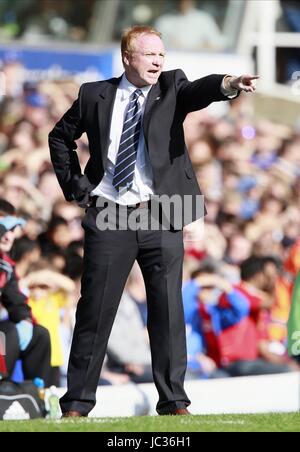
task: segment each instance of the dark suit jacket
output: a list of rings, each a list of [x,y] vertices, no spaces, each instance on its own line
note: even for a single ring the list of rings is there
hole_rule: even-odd
[[[181,196],[192,195],[192,199],[201,194],[186,147],[184,139],[183,122],[188,113],[207,107],[211,102],[229,100],[221,92],[221,85],[224,75],[210,75],[190,83],[181,69],[162,73],[157,84],[152,87],[148,95],[145,108],[143,129],[146,143],[153,171],[154,192],[157,196],[164,194],[170,196],[177,194]],[[78,98],[50,133],[49,142],[52,163],[60,185],[67,201],[78,200],[83,207],[88,203],[89,193],[98,185],[103,177],[106,166],[109,142],[110,125],[115,96],[121,78],[114,78],[109,80],[83,84],[80,89]],[[82,175],[76,151],[77,147],[75,141],[86,131],[89,140],[90,158]],[[197,212],[194,204],[192,217],[186,224],[203,216],[204,212]]]

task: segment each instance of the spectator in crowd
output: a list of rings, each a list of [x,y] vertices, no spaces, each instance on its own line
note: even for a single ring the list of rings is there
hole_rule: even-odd
[[[73,241],[79,241],[83,239],[83,231],[81,227],[82,214],[81,210],[77,205],[71,204],[64,200],[62,201],[58,201],[53,204],[53,208],[52,213],[53,217],[58,217],[64,219],[68,223],[68,227],[70,235],[70,239],[73,243]]]
[[[137,305],[130,295],[126,287],[122,297],[115,323],[109,340],[107,353],[108,357],[107,368],[112,371],[118,371],[127,374],[134,383],[146,383],[153,382],[150,348],[149,340],[146,334],[142,318]]]
[[[193,273],[191,281],[186,284],[183,289],[183,298],[185,313],[186,324],[189,325],[193,334],[188,336],[188,340],[196,341],[196,336],[198,336],[199,350],[197,351],[193,345],[188,344],[188,349],[194,349],[194,356],[192,356],[192,361],[197,360],[197,355],[202,354],[205,348],[206,353],[215,364],[216,367],[222,367],[225,363],[225,357],[226,353],[222,349],[222,341],[221,337],[224,331],[231,329],[248,317],[249,307],[246,298],[238,291],[225,279],[218,274],[215,266],[210,261],[204,261],[198,270]]]
[[[204,345],[202,336],[197,332],[193,331],[191,325],[187,324],[186,328],[187,344],[187,354],[188,360],[187,367],[186,380],[225,378],[226,378],[230,375],[218,368],[214,360],[205,353],[207,353]]]
[[[252,247],[253,246],[250,240],[245,237],[245,235],[237,230],[235,234],[228,238],[228,245],[225,258],[226,262],[230,264],[239,266],[243,261],[251,255]]]
[[[239,376],[281,373],[299,369],[296,365],[285,356],[276,353],[274,345],[270,343],[264,329],[266,327],[265,320],[260,314],[263,307],[270,306],[270,300],[265,293],[255,287],[257,286],[264,288],[265,279],[263,259],[250,258],[242,267],[242,277],[248,282],[238,288],[231,287],[220,278],[213,273],[213,269],[208,267],[201,268],[193,275],[195,280],[185,287],[183,294],[186,299],[186,316],[188,323],[191,323],[193,332],[198,335],[206,348],[206,352],[216,365],[230,376]],[[192,303],[196,309],[196,316],[190,320]],[[191,300],[194,295],[194,301]],[[213,307],[209,304],[213,303]]]
[[[5,360],[5,339],[3,334],[1,333],[3,335],[0,335],[0,380],[7,375],[7,370]]]
[[[230,368],[231,372],[238,375],[245,373],[252,375],[260,374],[279,373],[287,372],[293,370],[298,370],[294,363],[289,359],[282,344],[278,341],[272,340],[269,333],[270,312],[275,302],[275,286],[278,274],[277,271],[280,265],[275,258],[269,257],[260,257],[252,256],[241,264],[241,282],[237,289],[247,298],[249,304],[250,312],[245,332],[253,345],[253,359],[235,363]]]
[[[27,274],[29,269],[32,264],[39,262],[41,255],[40,249],[37,242],[34,240],[32,240],[26,236],[23,236],[15,241],[12,251],[11,256],[15,262],[16,273],[18,274],[19,278],[23,278]]]
[[[0,302],[7,312],[7,320],[0,321],[0,331],[6,335],[6,354],[5,358],[8,376],[11,376],[15,367],[17,360],[21,358],[24,376],[27,379],[42,378],[48,384],[50,361],[50,343],[48,330],[38,325],[34,324],[30,307],[28,306],[26,297],[20,290],[18,280],[15,271],[15,265],[8,255],[12,247],[14,241],[15,235],[14,229],[23,225],[25,221],[14,216],[7,215],[9,212],[15,214],[13,206],[3,200],[0,200],[0,222],[2,233],[0,240],[0,279],[1,295]]]
[[[21,282],[22,286],[28,288],[30,294],[28,303],[32,310],[32,313],[37,322],[49,331],[51,342],[51,369],[49,377],[50,385],[60,386],[60,367],[64,365],[63,356],[63,348],[60,327],[63,322],[61,315],[63,308],[65,315],[70,305],[70,298],[75,288],[73,281],[69,278],[52,269],[47,262],[42,263],[41,261],[29,268],[27,276]]]
[[[268,333],[271,345],[275,350],[281,350],[282,355],[286,355],[287,337],[287,325],[291,304],[291,296],[288,285],[286,282],[284,275],[282,262],[279,258],[272,256],[263,256],[263,260],[265,279],[264,291],[271,295],[273,298],[273,302],[269,308]]]
[[[226,44],[226,39],[221,33],[219,28],[213,17],[208,13],[202,10],[197,9],[195,0],[177,0],[177,13],[162,15],[156,22],[155,27],[163,34],[166,47],[183,50],[221,50],[225,48]]]

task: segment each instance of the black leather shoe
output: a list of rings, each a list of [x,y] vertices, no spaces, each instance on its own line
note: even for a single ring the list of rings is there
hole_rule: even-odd
[[[181,409],[176,409],[176,410],[164,413],[161,415],[172,415],[170,416],[179,415],[191,415],[191,413],[185,408],[179,408]]]

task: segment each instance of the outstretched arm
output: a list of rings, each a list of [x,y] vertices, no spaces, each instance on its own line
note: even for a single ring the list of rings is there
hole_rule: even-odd
[[[182,70],[177,70],[175,73],[175,83],[177,86],[177,94],[178,102],[185,114],[205,108],[213,102],[218,101],[225,101],[237,97],[241,91],[254,92],[256,88],[255,83],[259,76],[246,75],[242,75],[238,77],[230,75],[212,74],[192,82],[188,81]]]

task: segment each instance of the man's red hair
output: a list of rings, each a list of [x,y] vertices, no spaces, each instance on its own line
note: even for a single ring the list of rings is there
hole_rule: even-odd
[[[133,42],[138,36],[143,35],[147,35],[151,34],[157,36],[161,39],[161,34],[157,30],[152,27],[148,26],[134,26],[132,27],[127,29],[123,32],[121,40],[121,52],[123,57],[125,51],[129,52],[133,50]]]

